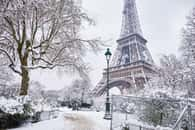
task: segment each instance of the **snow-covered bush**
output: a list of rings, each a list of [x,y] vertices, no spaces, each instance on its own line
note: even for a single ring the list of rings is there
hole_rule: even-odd
[[[81,102],[82,102],[88,98],[89,98],[88,95],[89,93],[90,81],[85,80],[81,79],[83,80],[79,79],[78,81],[78,79],[74,81],[73,80],[72,84],[67,90],[65,94],[66,94],[66,99],[71,101],[72,100],[81,100]]]
[[[165,126],[165,127],[173,125],[175,122],[175,121],[179,115],[180,105],[179,107],[179,102],[172,100],[174,99],[169,97],[165,94],[167,93],[156,93],[156,98],[154,98],[150,100],[144,101],[144,105],[143,108],[145,108],[141,111],[140,111],[138,115],[142,121],[146,122],[155,126],[159,125],[161,126]]]
[[[24,114],[17,113],[13,114],[5,113],[0,113],[1,114],[0,119],[0,129],[13,128],[17,127],[23,124],[28,118],[29,117]]]
[[[0,97],[0,129],[3,128],[12,128],[17,127],[24,123],[25,121],[29,119],[32,113],[32,109],[31,106],[27,101],[25,97],[21,97],[9,98],[8,99],[4,97]]]
[[[23,105],[24,104],[22,104],[15,99],[11,98],[13,99],[10,98],[10,99],[3,98],[5,97],[0,97],[0,108],[3,112],[12,114],[17,113],[23,113],[23,107],[24,109]]]

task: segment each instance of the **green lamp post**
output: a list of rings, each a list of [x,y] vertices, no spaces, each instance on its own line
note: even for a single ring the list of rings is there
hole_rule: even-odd
[[[105,53],[107,64],[107,79],[106,94],[106,99],[105,108],[106,106],[105,111],[104,119],[111,120],[111,106],[109,94],[109,62],[112,54],[111,53],[109,48],[107,48],[107,51]]]

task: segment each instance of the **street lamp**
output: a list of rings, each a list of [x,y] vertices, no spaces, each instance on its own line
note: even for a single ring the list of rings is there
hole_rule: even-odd
[[[111,111],[110,106],[111,102],[110,104],[109,90],[109,62],[112,54],[111,53],[108,47],[107,50],[105,54],[107,63],[107,85],[106,90],[107,94],[106,97],[106,101],[105,105],[106,107],[105,112],[104,119],[110,120],[111,118]]]

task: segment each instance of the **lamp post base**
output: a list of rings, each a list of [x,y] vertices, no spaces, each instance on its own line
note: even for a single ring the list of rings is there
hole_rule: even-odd
[[[106,109],[104,117],[104,119],[111,120],[112,116],[111,114],[111,110],[110,107],[111,103],[107,100],[106,104],[104,105],[106,105]]]
[[[104,119],[109,120],[113,119],[112,118],[111,114],[109,113],[105,113],[104,118]]]

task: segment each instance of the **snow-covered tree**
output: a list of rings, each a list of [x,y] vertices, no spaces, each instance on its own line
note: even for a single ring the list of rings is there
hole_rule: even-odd
[[[172,101],[173,98],[168,97],[165,93],[160,93],[160,97],[156,97],[156,100],[155,98],[150,100],[145,101],[144,100],[142,104],[143,106],[144,104],[142,112],[141,110],[138,115],[140,119],[146,122],[155,126],[159,125],[162,126],[170,126],[174,124],[176,119],[178,118],[180,110],[179,105],[179,103],[177,102]]]
[[[7,66],[1,66],[0,64],[0,86],[1,88],[6,86],[9,80],[10,81],[11,80],[11,76],[8,70]]]
[[[57,106],[58,104],[58,99],[60,95],[60,91],[49,90],[45,90],[45,86],[39,82],[37,81],[31,81],[29,87],[29,96],[31,100],[34,107],[36,107],[33,109],[39,110],[37,111],[41,110],[45,109],[43,108],[46,107]]]
[[[3,55],[0,54],[0,96],[2,96],[9,97],[15,95],[13,94],[17,94],[15,92],[16,88],[15,87],[12,83],[14,83],[11,81],[14,81],[14,77],[13,74],[9,68],[7,67],[6,62],[7,62],[5,58],[4,59]]]
[[[181,89],[183,86],[183,77],[184,79],[183,70],[182,72],[183,68],[183,67],[182,63],[178,60],[176,56],[172,54],[173,55],[163,55],[160,60],[160,71],[159,71],[161,79],[164,83],[163,83],[166,87],[171,88],[174,93],[175,88],[176,89]]]
[[[182,30],[182,34],[183,38],[181,48],[180,46],[181,53],[182,51],[182,57],[183,63],[185,66],[185,70],[184,68],[183,72],[185,75],[186,86],[188,86],[188,92],[189,96],[191,96],[195,97],[195,78],[195,6],[192,10],[191,14],[188,16],[187,17],[187,22],[185,26]]]
[[[37,81],[31,81],[30,84],[29,91],[29,95],[33,102],[37,102],[38,103],[43,101],[44,99],[44,90],[45,86],[44,86],[40,83]]]
[[[44,91],[43,96],[45,103],[46,104],[50,105],[48,106],[56,107],[58,104],[58,97],[59,99],[58,91],[50,90],[46,91]]]
[[[7,82],[13,79],[13,75],[12,74],[9,70],[9,69],[6,64],[7,62],[5,58],[4,59],[3,55],[0,54],[0,86],[3,87],[7,85]]]
[[[3,85],[0,89],[0,96],[2,96],[8,98],[17,96],[19,92],[19,84],[17,83],[11,83],[13,84],[8,84],[4,86]]]
[[[167,89],[167,93],[169,93],[173,96],[186,95],[193,96],[195,92],[195,85],[194,87],[195,79],[195,51],[195,8],[193,8],[192,13],[191,15],[187,17],[187,22],[186,26],[182,29],[182,34],[183,38],[181,48],[180,46],[180,50],[182,53],[182,57],[183,58],[179,59],[174,55],[163,55],[160,59],[160,64],[158,72],[159,72],[157,76],[153,77],[150,82],[151,83],[146,86],[154,86],[152,87],[156,90],[155,92],[160,88],[164,88],[164,90],[163,91]],[[169,92],[172,91],[172,93]]]
[[[91,50],[96,51],[98,48],[100,43],[98,39],[84,39],[81,35],[81,30],[88,24],[92,24],[94,23],[83,10],[81,6],[81,2],[74,0],[1,0],[0,3],[0,54],[3,54],[9,61],[9,67],[16,73],[21,77],[21,82],[20,95],[28,95],[29,79],[29,70],[40,68],[45,69],[52,69],[55,67],[62,67],[67,69],[65,70],[70,70],[70,66],[72,68],[81,74],[83,74],[86,67],[83,58],[84,55],[87,50]]]
[[[80,100],[80,98],[82,103],[87,97],[89,93],[90,89],[90,82],[86,80],[76,80],[72,83],[71,87],[68,88],[66,97],[70,100],[76,100],[74,99],[79,100]]]
[[[182,53],[182,55],[186,65],[189,65],[195,63],[195,6],[192,10],[192,13],[188,16],[187,17],[187,22],[185,26],[182,30],[182,34],[183,38],[181,47],[180,48],[180,49]]]
[[[145,85],[146,87],[142,90],[141,90],[145,96],[150,96],[148,97],[155,96],[155,94],[161,91],[161,92],[165,92],[167,94],[172,97],[175,96],[180,95],[185,95],[185,91],[182,90],[187,90],[187,86],[185,86],[185,82],[184,78],[185,78],[183,71],[183,65],[181,61],[179,61],[175,55],[163,55],[160,59],[160,66],[159,66],[157,71],[158,71],[156,75],[150,79],[150,81]],[[179,91],[183,93],[178,93]],[[152,88],[152,92],[151,90]]]
[[[154,99],[143,102],[144,106],[144,110],[140,111],[140,115],[142,120],[152,124],[155,125],[162,125],[164,126],[173,125],[175,120],[178,118],[180,111],[181,107],[177,101],[174,101],[175,98],[179,98],[187,96],[189,93],[189,88],[187,83],[188,83],[189,78],[186,77],[187,71],[186,72],[186,67],[183,62],[183,61],[179,60],[175,55],[163,55],[160,59],[160,65],[158,68],[158,75],[154,76],[146,85],[144,89],[140,92],[141,96],[145,96]]]

